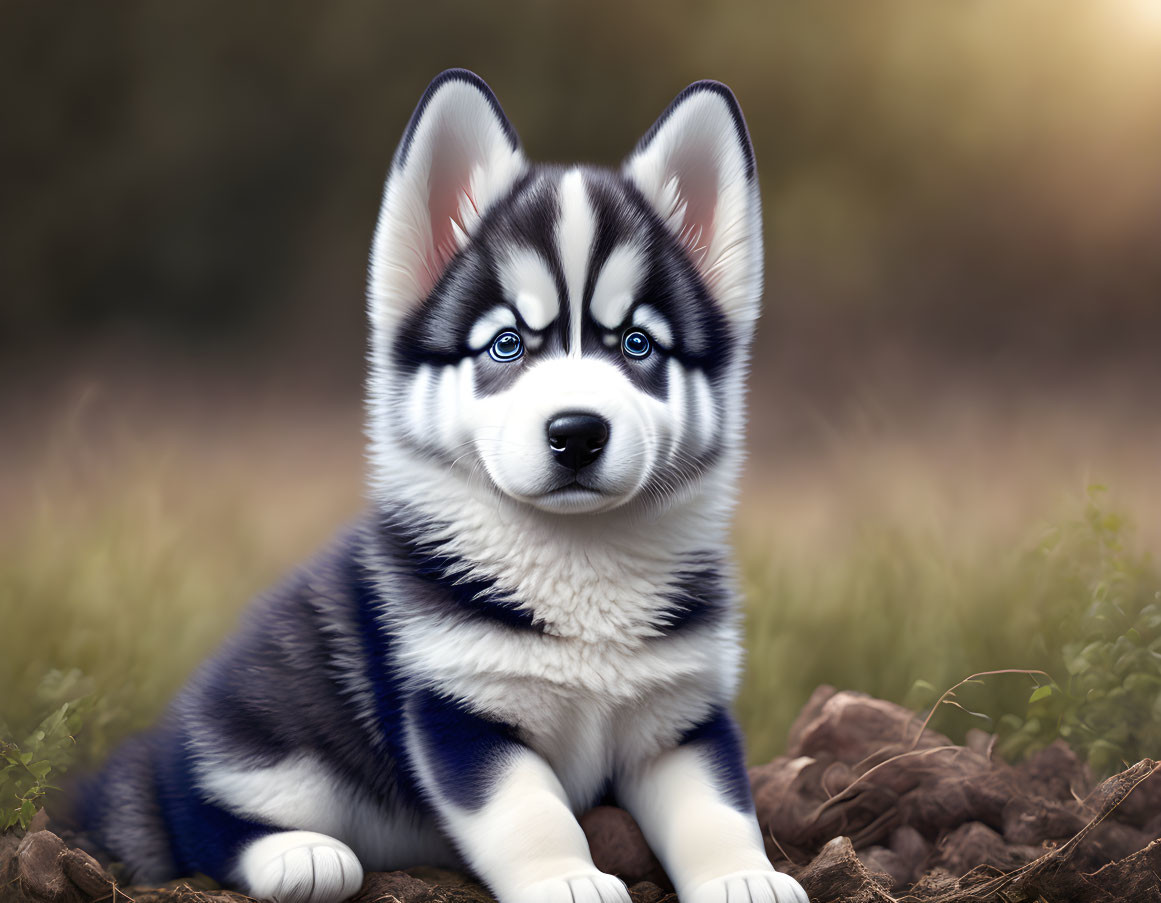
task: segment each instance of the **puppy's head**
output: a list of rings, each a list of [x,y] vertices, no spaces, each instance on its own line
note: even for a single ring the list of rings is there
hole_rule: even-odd
[[[452,70],[434,79],[411,118],[388,177],[371,260],[369,309],[372,327],[371,426],[380,474],[398,467],[400,455],[430,456],[464,479],[482,479],[518,502],[560,514],[600,512],[628,504],[660,505],[700,485],[705,474],[732,461],[740,438],[744,369],[761,292],[762,253],[759,198],[751,146],[741,111],[728,87],[701,81],[681,92],[618,170],[533,166],[525,160],[514,130],[486,83],[467,71]]]

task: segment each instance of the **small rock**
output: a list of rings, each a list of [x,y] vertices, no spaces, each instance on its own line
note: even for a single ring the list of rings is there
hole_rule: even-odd
[[[62,840],[50,831],[43,830],[25,835],[17,850],[17,882],[26,894],[35,899],[60,903],[79,899],[80,895],[64,873],[61,862],[62,855],[66,848]]]
[[[833,762],[826,766],[821,775],[820,782],[821,789],[826,798],[836,795],[844,790],[859,777],[860,772],[850,765],[844,762]]]
[[[1016,844],[1037,845],[1046,840],[1061,840],[1069,838],[1082,829],[1087,822],[1074,808],[1058,803],[1035,798],[1017,797],[1010,801],[1003,811],[1003,834],[1008,841]]]
[[[377,901],[391,896],[400,903],[425,903],[436,898],[435,886],[428,883],[403,871],[369,873],[366,877],[363,885],[356,897],[355,901]]]
[[[636,883],[629,887],[629,893],[633,903],[677,903],[676,895],[672,891],[666,890],[654,883],[645,881]]]
[[[1071,802],[1087,793],[1091,783],[1086,766],[1062,740],[1057,740],[1048,746],[1033,753],[1024,761],[1015,766],[1015,771],[1019,774],[1025,794],[1063,802]]]
[[[894,830],[890,835],[888,842],[888,847],[901,858],[916,875],[920,873],[933,847],[923,836],[920,832],[910,825],[904,825]]]
[[[1080,845],[1080,854],[1089,869],[1094,870],[1109,863],[1118,861],[1130,856],[1145,848],[1154,837],[1148,836],[1145,832],[1111,819],[1107,819],[1091,831]]]
[[[1012,870],[1035,858],[1038,852],[1036,848],[1015,846],[1007,843],[1001,835],[981,822],[970,822],[955,829],[941,839],[936,848],[934,862],[954,875],[964,875],[983,864],[1004,871]]]
[[[801,737],[807,726],[818,718],[826,702],[839,692],[835,687],[823,683],[814,690],[806,703],[797,715],[788,732],[787,745],[788,750],[797,749],[801,742]]]
[[[979,754],[963,748],[948,750],[933,750],[925,761],[912,763],[900,762],[899,769],[915,778],[915,785],[901,802],[901,822],[915,827],[922,833],[932,836],[970,821],[982,821],[1000,826],[1003,809],[1019,791],[1015,774],[1003,763],[993,763]]]
[[[62,869],[69,880],[87,897],[98,898],[108,895],[114,882],[111,876],[105,871],[94,857],[79,849],[71,848],[65,850],[60,859]]]
[[[922,722],[913,712],[897,704],[852,691],[832,693],[819,707],[814,708],[815,696],[796,722],[787,751],[790,756],[824,756],[854,765],[891,747],[909,748],[914,744],[917,749],[951,745],[946,736],[929,729],[919,733]]]
[[[814,809],[828,797],[820,784],[825,767],[812,757],[793,757],[781,756],[764,765],[752,767],[749,771],[753,796],[759,823],[766,837],[772,837],[787,850],[816,848],[816,827],[812,818]]]
[[[874,846],[858,853],[858,858],[872,875],[885,875],[889,880],[889,888],[898,889],[912,882],[915,877],[912,870],[904,860],[898,854],[883,846]]]

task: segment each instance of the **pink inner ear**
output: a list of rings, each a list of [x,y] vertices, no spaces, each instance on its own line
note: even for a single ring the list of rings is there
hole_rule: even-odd
[[[428,283],[423,289],[430,291],[438,281],[447,265],[459,249],[453,221],[463,230],[464,224],[461,220],[461,204],[465,202],[475,209],[476,204],[470,188],[470,159],[464,151],[444,148],[438,151],[433,158],[429,178],[428,211],[431,239],[424,261]]]
[[[678,182],[678,195],[685,207],[682,226],[678,238],[684,244],[696,263],[700,264],[712,240],[719,189],[718,180],[718,162],[708,147],[700,147],[695,144],[686,146],[675,151],[670,161],[670,166]]]

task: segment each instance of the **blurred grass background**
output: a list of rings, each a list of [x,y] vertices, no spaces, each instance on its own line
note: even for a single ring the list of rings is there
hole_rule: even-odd
[[[1109,484],[1108,506],[1133,518],[1142,551],[1161,545],[1161,6],[1156,0],[1066,4],[1043,0],[616,4],[330,2],[158,4],[135,0],[114,5],[5,3],[0,42],[0,97],[8,114],[0,141],[0,717],[18,723],[47,668],[83,668],[105,701],[85,733],[93,754],[148,719],[235,621],[242,604],[325,541],[360,505],[363,270],[386,164],[426,81],[448,65],[472,67],[493,85],[534,159],[617,163],[680,88],[698,77],[720,78],[736,90],[753,133],[766,208],[767,308],[754,349],[750,458],[736,533],[748,607],[750,661],[740,705],[755,760],[781,749],[789,720],[820,681],[905,700],[918,679],[942,688],[984,668],[1049,666],[1055,653],[1045,645],[1068,597],[1035,549],[1046,530],[1074,516],[1089,482]],[[989,690],[992,713],[1027,696],[1027,683]]]
[[[1161,532],[1157,459],[1161,435],[1090,409],[1051,415],[1034,405],[1005,422],[985,410],[922,423],[827,420],[808,441],[811,452],[755,460],[746,479],[736,535],[747,614],[748,667],[738,705],[754,762],[781,751],[789,724],[818,683],[853,688],[919,707],[933,700],[913,692],[917,680],[942,690],[974,672],[994,668],[1044,668],[1062,680],[1061,629],[1084,608],[1063,555],[1092,551],[1082,543],[1049,558],[1040,551],[1044,539],[1081,516],[1088,486],[1099,472],[1118,476],[1101,506],[1135,517],[1127,540],[1133,552],[1155,551]],[[3,716],[15,725],[35,715],[32,689],[49,668],[81,668],[102,699],[82,738],[85,756],[99,756],[128,731],[146,726],[199,661],[229,632],[244,604],[319,547],[361,505],[359,411],[354,404],[320,406],[307,398],[295,407],[194,399],[170,412],[125,403],[135,390],[85,396],[49,432],[48,444],[19,470],[35,476],[6,493],[19,518],[6,524],[0,549],[0,686],[6,687]],[[974,707],[996,719],[1009,711],[1022,714],[1031,683],[1025,678],[1003,678],[968,693]],[[959,737],[967,727],[988,725],[945,711],[935,725]],[[1161,573],[1148,576],[1161,592]]]

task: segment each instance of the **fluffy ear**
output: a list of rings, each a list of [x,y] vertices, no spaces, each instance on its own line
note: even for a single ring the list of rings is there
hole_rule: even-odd
[[[398,316],[426,298],[452,257],[465,244],[488,207],[510,190],[527,166],[515,132],[492,91],[482,79],[465,69],[445,70],[431,82],[411,118],[395,156],[386,185],[371,256],[369,296],[371,317],[377,325]]]
[[[760,202],[753,151],[746,125],[736,98],[727,86],[714,81],[698,81],[682,91],[642,139],[623,166],[624,174],[638,187],[688,253],[713,296],[733,321],[750,322],[757,316],[762,287],[763,257]]]

